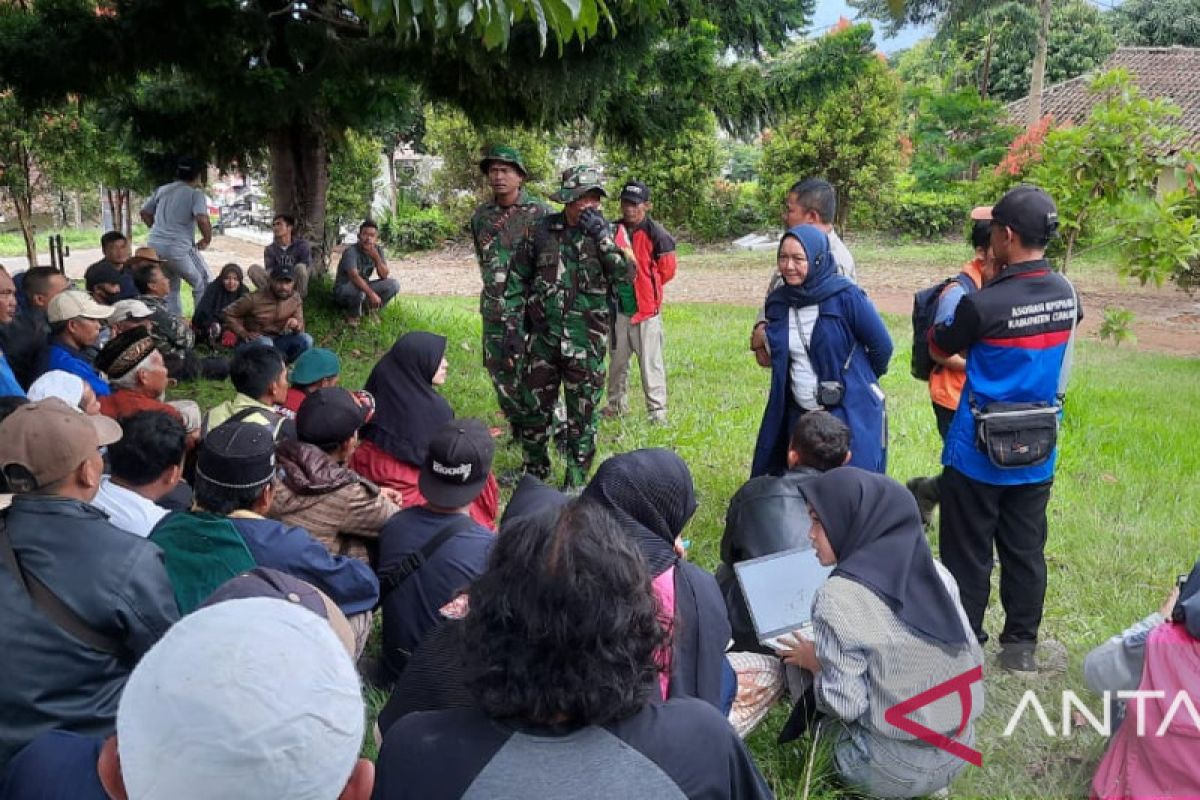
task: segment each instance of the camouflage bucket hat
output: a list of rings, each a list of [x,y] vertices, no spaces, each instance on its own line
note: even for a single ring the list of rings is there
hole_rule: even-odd
[[[505,146],[493,146],[487,150],[479,164],[480,171],[486,175],[488,171],[490,162],[496,161],[513,166],[523,177],[527,177],[528,172],[522,161],[520,153],[516,148]]]
[[[568,203],[578,199],[588,192],[594,190],[598,190],[602,196],[607,197],[607,193],[603,187],[603,177],[600,169],[593,165],[580,165],[570,168],[562,173],[560,189],[550,196],[551,200],[562,203]]]

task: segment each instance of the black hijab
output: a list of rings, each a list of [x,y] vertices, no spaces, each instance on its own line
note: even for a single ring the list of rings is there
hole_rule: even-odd
[[[585,489],[584,496],[606,508],[637,545],[655,578],[674,565],[675,612],[670,631],[672,644],[670,697],[695,696],[721,710],[721,683],[725,648],[732,634],[726,608],[714,576],[676,555],[673,544],[698,507],[692,477],[683,459],[666,449],[644,449],[614,456],[603,463]]]
[[[502,530],[513,520],[562,508],[570,500],[566,495],[527,472],[518,482],[499,522],[499,529]]]
[[[248,290],[244,284],[244,276],[241,268],[237,264],[229,263],[221,271],[216,280],[210,283],[203,294],[199,303],[196,307],[193,317],[194,324],[199,327],[208,325],[212,322],[219,322],[224,309],[247,294]],[[224,288],[224,279],[231,274],[236,274],[239,281],[238,289],[232,293]]]
[[[658,448],[638,450],[613,456],[600,466],[584,491],[584,496],[605,507],[635,541],[655,578],[678,560],[673,544],[697,508],[693,481],[687,466],[679,456],[668,450]]]
[[[822,524],[837,559],[837,565],[833,573],[862,584],[882,599],[905,625],[924,637],[948,645],[965,645],[970,641],[956,605],[939,576],[926,540],[915,499],[901,484],[886,476],[853,467],[840,467],[799,485],[800,490]]]
[[[425,332],[410,332],[401,337],[376,365],[367,380],[365,389],[375,397],[376,407],[374,418],[363,430],[363,437],[400,461],[419,467],[424,463],[431,438],[446,423],[455,417],[447,401],[433,389],[432,381],[446,350],[447,337]]]

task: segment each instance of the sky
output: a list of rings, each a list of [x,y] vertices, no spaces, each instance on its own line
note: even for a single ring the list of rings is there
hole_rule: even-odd
[[[810,33],[815,35],[835,24],[842,15],[854,23],[856,11],[844,0],[818,0]],[[897,36],[886,39],[882,38],[877,23],[871,22],[876,30],[874,40],[880,50],[889,55],[897,51],[909,48],[922,38],[933,35],[933,25],[909,26],[899,32]],[[1121,4],[1124,0],[1088,0],[1095,6],[1103,10],[1110,9]]]
[[[823,32],[821,29],[834,25],[842,16],[855,23],[855,10],[844,0],[818,0],[810,33],[815,34]],[[887,54],[910,47],[920,39],[933,33],[931,26],[907,27],[898,33],[896,37],[885,39],[881,37],[878,24],[872,23],[876,29],[875,42],[878,48]]]

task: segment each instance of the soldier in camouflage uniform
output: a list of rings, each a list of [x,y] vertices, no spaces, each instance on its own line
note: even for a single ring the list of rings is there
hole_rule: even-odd
[[[522,381],[524,367],[523,358],[507,356],[501,350],[509,310],[505,295],[511,261],[515,253],[524,247],[534,224],[551,210],[546,205],[530,196],[522,187],[527,171],[517,150],[510,147],[492,147],[478,164],[493,192],[493,199],[477,208],[471,220],[471,229],[483,285],[480,297],[483,361],[491,377],[501,411],[510,423],[533,407],[534,398]],[[525,329],[521,319],[519,329]]]
[[[526,356],[525,383],[537,402],[514,426],[524,451],[525,471],[543,479],[550,477],[548,446],[560,383],[564,390],[567,419],[565,487],[583,485],[595,454],[597,407],[605,385],[605,355],[610,325],[609,296],[618,297],[623,311],[633,313],[630,268],[598,206],[605,194],[598,168],[579,165],[563,173],[561,189],[550,198],[566,205],[563,212],[547,215],[536,224],[526,248],[513,260],[505,297],[509,313],[502,348],[505,355]],[[530,331],[518,327],[528,318]]]

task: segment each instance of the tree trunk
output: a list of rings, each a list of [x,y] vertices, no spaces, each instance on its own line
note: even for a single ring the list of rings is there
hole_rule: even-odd
[[[328,137],[326,131],[308,121],[294,120],[286,127],[275,131],[269,136],[270,164],[274,212],[294,215],[297,223],[295,235],[306,238],[315,247],[317,264],[309,266],[322,274],[327,270],[328,251],[331,247],[325,232],[326,202],[329,180]]]
[[[1059,271],[1063,274],[1067,274],[1073,254],[1074,247],[1076,242],[1077,233],[1074,231],[1068,235],[1064,257]]]
[[[396,174],[395,151],[395,147],[389,147],[386,152],[387,168],[389,184],[390,200],[390,211],[393,218],[397,213],[399,204],[397,178]]]
[[[1038,0],[1038,10],[1040,21],[1038,31],[1036,52],[1032,64],[1030,86],[1027,108],[1027,125],[1033,125],[1042,117],[1042,98],[1048,47],[1051,12],[1051,0]]]
[[[18,143],[15,148],[15,168],[20,171],[19,178],[9,186],[9,194],[17,214],[18,223],[25,246],[28,266],[33,268],[38,266],[36,240],[33,228],[32,217],[33,178],[32,161],[29,151],[22,145]]]
[[[989,27],[985,48],[984,59],[981,71],[979,90],[980,98],[986,100],[988,96],[990,72],[990,65],[994,41],[994,22]]]
[[[10,189],[10,196],[17,213],[18,222],[26,250],[27,263],[30,268],[38,266],[36,239],[33,229],[31,203],[29,195]]]
[[[110,230],[122,230],[121,221],[121,216],[123,209],[117,204],[117,197],[112,189],[107,187],[104,189],[105,197],[105,201],[108,207],[110,222]]]
[[[131,197],[131,189],[123,189],[119,191],[120,201],[124,208],[124,213],[122,221],[122,228],[119,228],[131,242],[133,238],[133,223]]]

